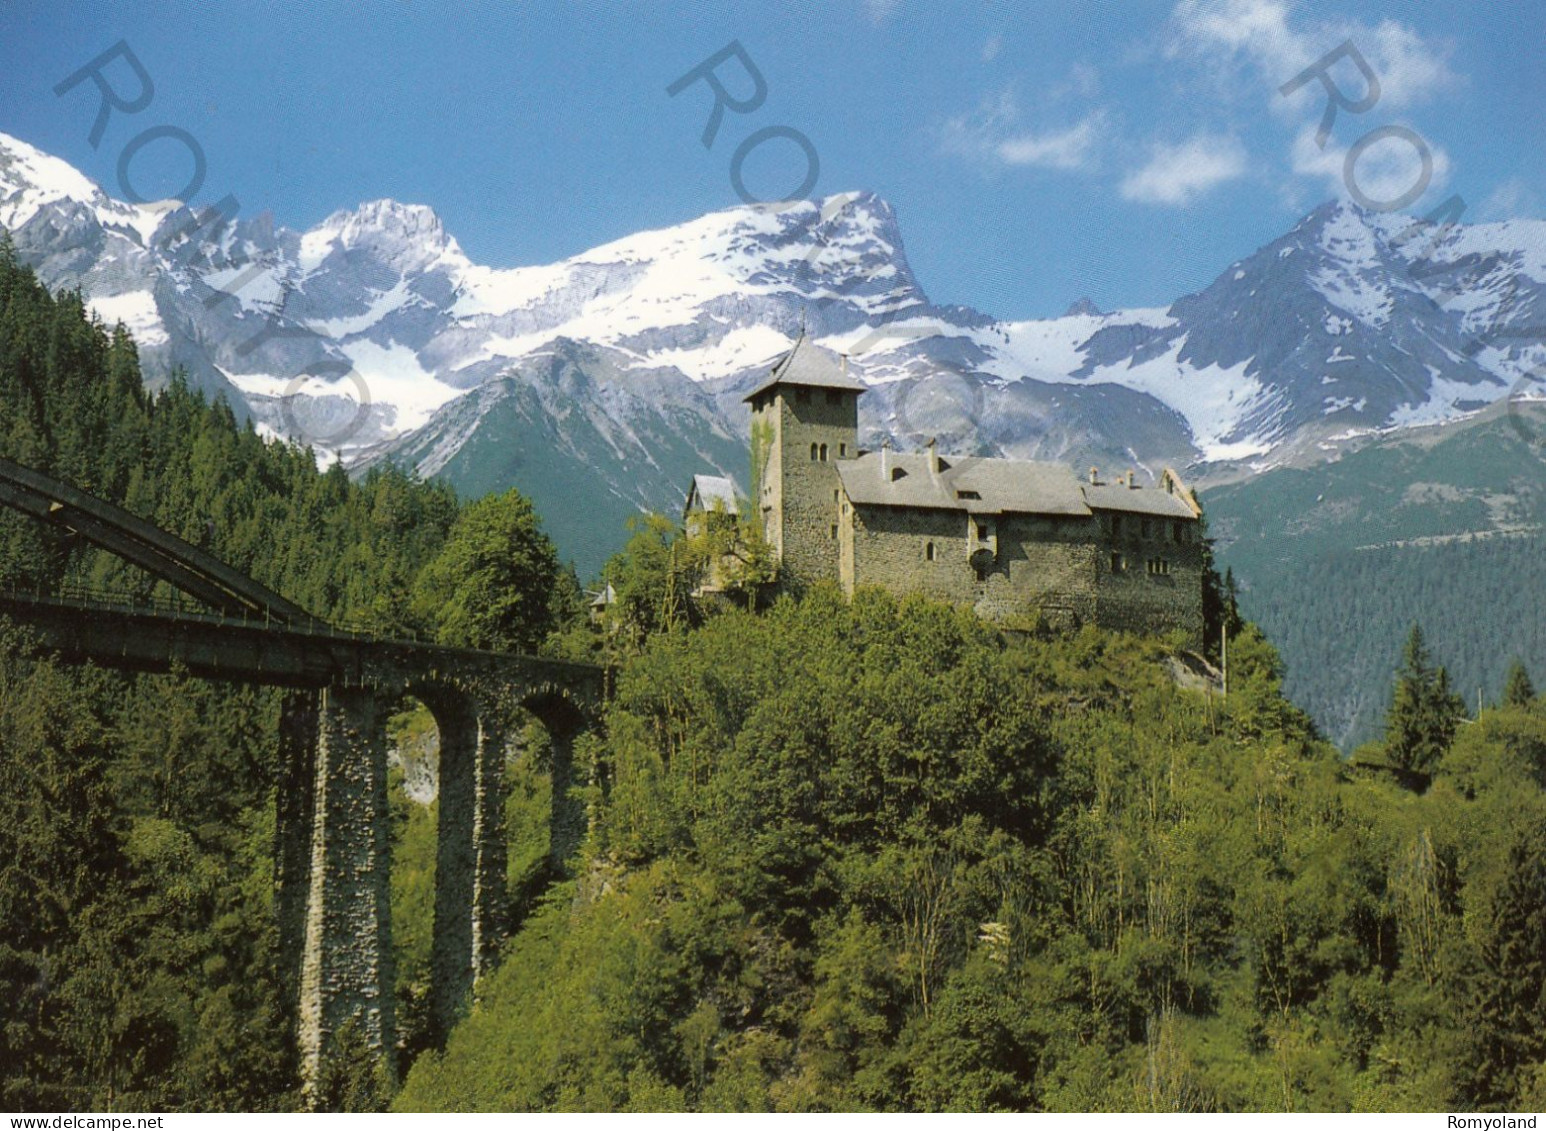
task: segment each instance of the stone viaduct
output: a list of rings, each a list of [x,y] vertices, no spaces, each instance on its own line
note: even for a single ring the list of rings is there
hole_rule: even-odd
[[[421,700],[434,716],[440,739],[440,781],[433,953],[432,1019],[442,1035],[469,1000],[474,983],[496,958],[507,900],[503,800],[507,738],[520,717],[534,716],[548,729],[553,749],[552,866],[560,870],[584,831],[568,797],[572,739],[599,717],[606,672],[593,666],[356,634],[329,625],[205,552],[102,500],[30,469],[0,459],[0,503],[100,546],[176,587],[208,609],[136,605],[111,599],[0,593],[0,613],[29,631],[39,651],[65,660],[141,672],[183,671],[198,677],[284,688],[277,797],[276,895],[286,987],[294,1013],[303,1080],[310,1093],[338,1031],[351,1023],[391,1072],[396,1038],[390,910],[390,823],[387,798],[387,718],[408,695]]]

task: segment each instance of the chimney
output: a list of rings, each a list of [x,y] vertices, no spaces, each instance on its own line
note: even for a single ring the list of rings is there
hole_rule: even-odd
[[[1139,488],[1139,484],[1136,478],[1136,472],[1130,468],[1127,475],[1127,487],[1134,489]]]
[[[887,436],[883,441],[881,449],[881,475],[883,481],[889,482],[891,477],[891,440]]]
[[[1089,470],[1089,482],[1091,486],[1099,486],[1098,472],[1098,468],[1092,466]]]
[[[927,447],[928,463],[931,476],[937,477],[940,472],[940,466],[935,437],[931,437],[927,443]]]
[[[840,365],[842,375],[846,378],[848,375],[848,362],[849,358],[847,352],[840,355],[841,360]]]

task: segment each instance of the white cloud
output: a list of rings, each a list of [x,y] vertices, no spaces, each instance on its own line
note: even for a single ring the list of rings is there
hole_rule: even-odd
[[[1147,163],[1124,178],[1120,186],[1122,198],[1141,203],[1182,207],[1221,184],[1243,176],[1247,168],[1247,155],[1239,139],[1228,135],[1199,135],[1179,144],[1154,146]]]
[[[987,39],[982,49],[982,58],[984,62],[989,62],[996,58],[1002,50],[1003,42],[1002,36],[995,34]]]
[[[1005,164],[1071,170],[1085,167],[1091,162],[1092,152],[1104,120],[1104,114],[1096,111],[1076,125],[1065,130],[1038,134],[1024,133],[1004,139],[996,147],[996,154]]]
[[[1429,101],[1463,81],[1450,67],[1451,45],[1389,18],[1373,24],[1347,19],[1314,19],[1304,15],[1298,0],[1176,0],[1165,51],[1172,58],[1197,59],[1222,85],[1224,105],[1237,98],[1242,81],[1260,91],[1275,114],[1293,126],[1287,161],[1292,174],[1328,184],[1336,195],[1377,203],[1397,201],[1422,180],[1422,158],[1410,141],[1388,136],[1367,145],[1359,155],[1351,185],[1343,178],[1347,147],[1392,123],[1391,113]],[[1279,88],[1348,43],[1376,75],[1379,99],[1362,114],[1340,109],[1323,147],[1315,136],[1330,99],[1322,82],[1313,78],[1285,98]],[[1343,57],[1329,67],[1328,77],[1352,101],[1367,95],[1370,85],[1353,58]],[[1449,177],[1449,156],[1430,138],[1422,137],[1432,161],[1431,189],[1441,187]]]
[[[1274,103],[1302,112],[1307,106],[1319,114],[1327,94],[1317,80],[1286,100],[1277,93],[1279,87],[1348,41],[1379,77],[1381,109],[1402,109],[1428,100],[1461,82],[1449,65],[1451,44],[1425,37],[1409,26],[1387,18],[1373,25],[1350,20],[1299,21],[1291,0],[1179,0],[1171,16],[1170,56],[1190,55],[1223,67],[1249,63],[1259,70]],[[1354,99],[1367,88],[1353,61],[1344,59],[1333,67],[1330,75]]]
[[[1330,143],[1323,149],[1317,145],[1315,124],[1307,124],[1299,130],[1290,149],[1291,168],[1299,175],[1324,179],[1336,195],[1353,199],[1368,207],[1408,207],[1422,196],[1403,202],[1403,198],[1421,186],[1423,195],[1441,189],[1448,181],[1451,166],[1447,151],[1424,138],[1429,155],[1428,183],[1424,186],[1424,160],[1421,152],[1410,140],[1388,135],[1363,147],[1351,171],[1346,164],[1348,148]]]
[[[1023,127],[1018,102],[1012,90],[1006,89],[986,99],[973,113],[946,120],[940,130],[940,145],[943,152],[972,158],[989,164],[1067,170],[1085,169],[1093,165],[1106,121],[1106,114],[1100,110],[1091,111],[1071,126],[1033,131]]]
[[[1540,218],[1541,206],[1539,197],[1521,177],[1515,176],[1505,180],[1498,185],[1478,209],[1478,220],[1492,222],[1520,218]]]
[[[1057,89],[1054,94],[1073,94],[1086,98],[1093,98],[1098,94],[1100,87],[1100,74],[1097,68],[1087,63],[1077,62],[1070,67],[1069,77],[1065,86]]]
[[[900,0],[862,0],[867,15],[871,22],[878,26],[886,22],[895,12],[899,6]]]

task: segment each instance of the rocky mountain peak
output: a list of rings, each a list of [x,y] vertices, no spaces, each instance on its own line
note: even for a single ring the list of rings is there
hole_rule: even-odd
[[[302,237],[303,244],[310,248],[333,245],[349,251],[365,251],[405,272],[420,269],[449,253],[460,254],[455,241],[448,235],[438,214],[429,206],[402,203],[388,198],[363,203],[353,209],[336,211]]]
[[[107,198],[95,184],[66,162],[51,156],[12,136],[0,133],[0,226],[13,230],[27,223],[45,205],[75,202],[89,206],[107,203]]]

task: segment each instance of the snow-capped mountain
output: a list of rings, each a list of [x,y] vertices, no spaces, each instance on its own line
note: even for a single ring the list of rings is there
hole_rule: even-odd
[[[631,507],[673,505],[692,460],[744,476],[742,392],[804,327],[822,346],[845,353],[873,391],[860,402],[864,430],[907,446],[934,434],[954,449],[1079,462],[1190,466],[1195,477],[1314,457],[1362,435],[1458,417],[1504,397],[1546,359],[1546,333],[1539,317],[1546,280],[1546,222],[1440,227],[1333,203],[1317,209],[1281,238],[1227,268],[1212,285],[1163,309],[1101,312],[1084,300],[1057,319],[1011,322],[930,302],[909,268],[894,210],[874,194],[850,193],[784,208],[742,206],[612,242],[554,264],[500,269],[472,263],[430,208],[381,200],[335,214],[306,232],[167,205],[116,202],[67,164],[0,134],[0,223],[47,284],[80,287],[106,323],[122,320],[135,334],[152,381],[182,365],[198,385],[224,394],[263,427],[359,463],[393,457],[481,490],[514,483],[534,493],[547,513],[585,497],[613,497]]]

